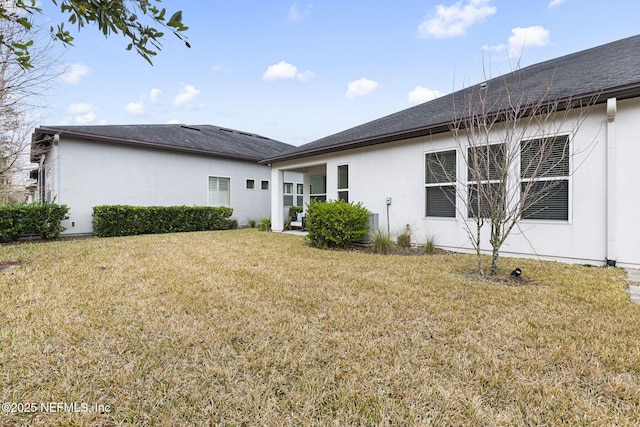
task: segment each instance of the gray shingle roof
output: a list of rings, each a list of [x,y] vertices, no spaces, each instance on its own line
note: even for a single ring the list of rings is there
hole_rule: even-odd
[[[552,100],[597,98],[597,102],[606,102],[607,98],[615,96],[619,99],[640,96],[640,35],[617,41],[526,67],[485,82],[489,104],[494,106],[495,111],[500,110],[500,97],[504,98],[504,88],[508,87],[512,94],[511,99],[538,100],[545,98]],[[400,140],[410,137],[438,133],[448,131],[453,118],[461,115],[461,105],[468,102],[481,89],[479,84],[416,106],[294,148],[285,153],[266,158],[263,163],[299,158],[323,153]]]
[[[67,137],[117,143],[123,143],[156,148],[176,150],[250,161],[257,161],[267,157],[279,155],[294,147],[288,144],[250,133],[209,125],[199,125],[161,124],[159,125],[114,125],[92,126],[43,126],[36,129],[34,136],[34,142],[44,135],[57,133]]]

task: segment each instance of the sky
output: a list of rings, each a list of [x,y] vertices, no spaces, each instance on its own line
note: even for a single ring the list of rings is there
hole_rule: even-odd
[[[297,146],[404,109],[515,69],[640,33],[640,2],[636,0],[614,0],[607,2],[591,0],[385,0],[381,1],[341,0],[231,0],[165,0],[160,3],[170,13],[182,9],[189,49],[175,36],[166,32],[162,49],[151,65],[132,51],[126,51],[127,40],[117,35],[106,38],[96,28],[86,27],[77,33],[73,48],[53,47],[59,74],[40,103],[38,125],[94,125],[183,123],[192,125],[207,124],[254,133]],[[40,0],[46,24],[57,24],[64,19],[48,0]]]

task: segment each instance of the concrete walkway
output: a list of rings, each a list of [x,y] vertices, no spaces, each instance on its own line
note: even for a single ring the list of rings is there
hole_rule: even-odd
[[[636,303],[640,303],[640,270],[636,269],[626,269],[628,278],[628,286],[630,297],[630,301]]]

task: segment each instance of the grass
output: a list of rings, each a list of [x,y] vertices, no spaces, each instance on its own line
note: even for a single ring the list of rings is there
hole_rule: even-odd
[[[520,286],[476,280],[469,273],[476,265],[472,255],[382,256],[354,251],[323,251],[308,247],[300,236],[244,230],[81,240],[0,247],[0,262],[18,262],[0,274],[0,402],[42,402],[87,403],[89,412],[0,413],[0,425],[292,425],[499,425],[638,425],[640,421],[640,306],[628,302],[623,271],[517,259],[528,284]],[[502,258],[506,277],[516,261]],[[94,405],[103,405],[103,412],[93,412]]]

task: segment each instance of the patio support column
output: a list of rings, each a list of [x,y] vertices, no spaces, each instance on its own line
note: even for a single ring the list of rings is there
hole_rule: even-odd
[[[617,257],[616,237],[617,233],[617,199],[616,188],[617,184],[616,167],[616,130],[615,121],[617,109],[617,102],[616,98],[611,98],[607,100],[607,201],[606,225],[607,229],[607,243],[606,247],[607,253],[607,265],[614,265]]]
[[[310,176],[308,173],[304,173],[303,176],[303,186],[304,190],[303,197],[303,209],[306,213],[306,208],[307,206],[310,202],[310,190],[311,192]]]
[[[272,185],[271,190],[271,223],[272,231],[277,232],[282,232],[284,223],[284,204],[283,197],[284,171],[276,168],[272,166],[271,175],[271,181]]]

